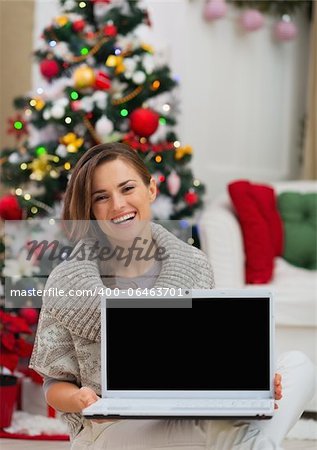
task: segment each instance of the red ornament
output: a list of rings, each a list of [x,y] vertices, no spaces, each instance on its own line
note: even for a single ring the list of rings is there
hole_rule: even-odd
[[[130,114],[130,126],[133,131],[138,135],[142,137],[148,137],[152,135],[157,129],[159,124],[159,115],[154,111],[150,109],[143,108],[139,108],[135,110]]]
[[[110,37],[115,37],[117,35],[118,31],[116,26],[112,24],[106,24],[108,25],[104,26],[103,31],[104,35]]]
[[[50,79],[59,74],[60,68],[57,62],[53,59],[44,59],[40,64],[40,69],[41,73],[45,78]]]
[[[191,206],[195,205],[198,201],[199,198],[196,192],[194,192],[188,191],[184,196],[184,201],[190,206]]]
[[[77,101],[72,101],[70,104],[71,109],[75,112],[80,110],[81,108],[81,101],[79,100],[75,100]]]
[[[99,71],[98,73],[97,71],[95,78],[95,82],[94,87],[97,89],[107,90],[110,89],[111,85],[110,78],[106,73]]]
[[[23,211],[20,206],[15,195],[7,195],[3,196],[0,200],[0,217],[4,220],[21,220],[23,215]]]
[[[85,27],[86,23],[84,20],[80,19],[75,21],[74,21],[72,25],[72,27],[75,32],[79,32],[83,31],[84,27]]]

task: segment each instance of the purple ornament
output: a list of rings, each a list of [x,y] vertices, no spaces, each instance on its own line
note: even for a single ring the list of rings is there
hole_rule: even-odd
[[[264,20],[263,16],[258,10],[254,9],[247,9],[241,16],[241,24],[243,28],[247,31],[255,31],[259,29],[263,26],[264,22]]]
[[[203,14],[205,20],[210,21],[218,19],[226,15],[227,9],[227,5],[224,0],[207,0],[204,7]]]
[[[288,41],[294,39],[297,35],[298,30],[297,29],[296,25],[292,22],[290,17],[287,15],[282,16],[282,20],[278,22],[275,26],[274,33],[277,39],[281,41]]]

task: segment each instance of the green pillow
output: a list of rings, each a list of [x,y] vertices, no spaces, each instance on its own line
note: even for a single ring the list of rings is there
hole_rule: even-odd
[[[316,233],[317,227],[317,193],[282,192],[278,197],[278,206],[284,225],[284,251],[282,256],[290,263],[296,266],[312,270],[317,268],[317,237]]]

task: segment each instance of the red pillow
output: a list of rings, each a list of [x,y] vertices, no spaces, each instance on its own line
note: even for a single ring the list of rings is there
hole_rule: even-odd
[[[246,283],[252,283],[261,284],[269,282],[273,276],[274,262],[274,257],[282,254],[283,246],[283,229],[282,222],[277,207],[275,195],[273,188],[266,185],[253,184],[246,180],[239,180],[229,184],[228,190],[239,219],[242,230],[246,259]]]

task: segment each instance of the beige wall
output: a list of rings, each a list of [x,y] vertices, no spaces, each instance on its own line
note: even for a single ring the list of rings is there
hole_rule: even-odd
[[[31,87],[31,57],[33,42],[33,16],[34,4],[33,0],[0,0],[0,115],[1,137],[0,144],[1,148],[8,145],[14,146],[16,141],[12,136],[8,136],[7,131],[7,118],[12,116],[15,112],[12,102],[15,97],[26,94]]]

